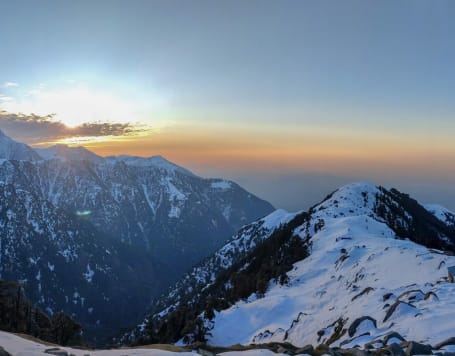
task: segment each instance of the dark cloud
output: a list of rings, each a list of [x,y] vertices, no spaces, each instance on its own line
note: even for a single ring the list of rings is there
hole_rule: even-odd
[[[97,122],[87,123],[71,128],[56,119],[54,114],[43,116],[32,114],[28,115],[11,113],[4,111],[0,111],[0,129],[12,137],[31,143],[35,143],[51,141],[73,137],[80,137],[89,136],[93,137],[112,136],[129,136],[136,135],[149,130],[146,126],[130,123],[117,123]]]

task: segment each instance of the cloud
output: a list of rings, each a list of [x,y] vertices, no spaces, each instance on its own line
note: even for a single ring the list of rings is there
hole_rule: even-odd
[[[0,94],[0,102],[6,103],[4,102],[10,102],[14,100],[14,98]]]
[[[55,115],[53,114],[42,116],[34,114],[27,115],[23,114],[11,113],[4,111],[0,111],[0,128],[16,139],[24,141],[33,144],[47,142],[51,142],[74,137],[97,137],[114,136],[118,137],[123,136],[132,136],[141,134],[150,131],[149,127],[143,125],[132,123],[121,123],[99,122],[84,123],[74,127],[68,127],[63,123],[55,119]]]
[[[69,127],[77,127],[87,122],[104,121],[123,123],[125,119],[134,121],[142,110],[141,104],[137,103],[134,98],[128,99],[110,92],[96,89],[84,84],[64,86],[65,87],[46,89],[46,84],[42,83],[24,92],[26,95],[19,95],[12,101],[5,103],[0,103],[0,109],[13,113],[33,113],[37,115],[46,115],[49,113],[55,113],[54,117]]]
[[[6,88],[13,87],[18,87],[19,85],[18,83],[12,82],[5,82],[1,85]]]

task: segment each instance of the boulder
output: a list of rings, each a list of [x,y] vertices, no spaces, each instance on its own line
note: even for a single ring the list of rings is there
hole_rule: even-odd
[[[333,355],[333,350],[330,349],[330,347],[324,344],[319,344],[314,350],[314,355],[317,356],[328,354]]]
[[[373,353],[366,350],[362,350],[357,348],[352,348],[350,349],[340,349],[336,350],[336,352],[343,356],[367,356],[374,355]]]
[[[364,316],[354,320],[353,322],[350,326],[348,330],[348,334],[351,338],[352,337],[356,334],[357,329],[361,323],[367,320],[370,320],[373,324],[375,328],[377,327],[377,323],[375,319],[369,316]]]
[[[406,356],[421,355],[429,355],[433,354],[431,345],[428,345],[415,342],[409,342],[407,347]]]
[[[397,344],[395,343],[393,343],[386,348],[391,354],[391,356],[404,356],[406,355],[402,348]]]
[[[388,310],[384,319],[383,322],[385,322],[393,315],[396,310],[400,308],[409,309],[414,308],[412,309],[418,310],[411,304],[398,300],[393,304],[392,304]]]
[[[386,346],[390,339],[394,338],[398,339],[402,341],[407,341],[397,332],[392,331],[384,335],[383,340],[383,342]]]
[[[427,292],[424,297],[424,300],[429,300],[427,299],[434,300],[438,301],[439,299],[439,298],[436,293],[435,293],[431,291],[429,292]]]

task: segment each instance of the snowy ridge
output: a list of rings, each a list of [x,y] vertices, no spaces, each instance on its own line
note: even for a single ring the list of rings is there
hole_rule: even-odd
[[[455,266],[455,257],[449,256],[407,240],[398,239],[394,231],[373,212],[378,195],[384,194],[379,188],[368,184],[353,184],[341,188],[328,199],[314,208],[310,221],[295,230],[301,237],[312,241],[311,256],[295,264],[293,270],[288,273],[289,283],[284,286],[271,282],[264,298],[241,301],[228,309],[215,313],[214,319],[210,321],[209,343],[220,345],[259,343],[274,341],[287,341],[297,346],[311,344],[328,343],[332,346],[352,347],[357,345],[363,347],[368,343],[383,345],[385,335],[393,331],[405,339],[434,344],[453,335],[454,323],[449,314],[455,307],[455,300],[451,297],[455,291],[455,285],[447,282],[447,266]]]
[[[25,144],[17,142],[7,136],[0,130],[0,159],[15,160],[22,160],[37,161],[42,159],[34,150]]]
[[[452,226],[455,226],[455,213],[440,205],[436,204],[426,204],[428,205],[424,205],[424,206],[428,211],[434,215],[440,220],[445,223]]]
[[[194,176],[194,174],[188,170],[171,162],[167,160],[163,157],[159,155],[148,157],[144,157],[125,155],[120,155],[118,156],[110,156],[106,157],[106,161],[112,164],[120,161],[132,166],[141,167],[152,167],[165,170],[169,172],[173,172],[178,171],[178,172],[192,176]]]
[[[309,256],[294,264],[285,279],[271,279],[263,296],[252,293],[249,297],[221,307],[226,309],[198,310],[209,344],[214,345],[254,344],[273,342],[288,342],[298,347],[323,343],[332,347],[368,347],[379,348],[405,339],[434,345],[452,336],[455,324],[450,315],[455,307],[455,284],[449,283],[447,267],[455,266],[455,257],[430,247],[438,246],[453,252],[455,228],[441,222],[410,197],[393,189],[389,190],[366,183],[353,183],[340,188],[310,210],[304,219],[293,220],[291,234],[299,237],[311,246]],[[262,223],[280,232],[280,213],[276,213],[278,218],[275,226],[273,214]],[[255,246],[246,246],[250,253],[244,255],[247,262],[250,257],[261,258],[261,254],[254,255]],[[210,260],[222,267],[224,260]],[[214,283],[213,275],[202,282]],[[231,271],[227,278],[236,278],[236,272]],[[225,255],[226,246],[216,254]],[[206,305],[204,301],[198,300],[194,305]],[[186,334],[190,342],[196,334]],[[200,295],[197,289],[192,295]],[[206,294],[205,299],[214,297]],[[220,295],[217,289],[213,295]]]
[[[35,148],[35,150],[43,159],[47,160],[54,159],[58,159],[64,161],[77,161],[84,160],[93,162],[98,163],[104,160],[103,158],[84,148],[79,146],[77,147],[72,147],[62,144],[58,144],[56,145],[44,148]]]

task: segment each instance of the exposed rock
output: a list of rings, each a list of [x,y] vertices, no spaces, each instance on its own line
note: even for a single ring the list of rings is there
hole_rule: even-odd
[[[197,351],[198,354],[204,356],[214,356],[217,354],[211,351],[200,348]]]
[[[49,348],[51,349],[46,349],[44,352],[48,354],[59,356],[69,356],[68,352],[65,351],[58,348]]]
[[[406,356],[421,355],[429,355],[433,354],[431,346],[411,341],[411,342],[408,343],[407,351],[406,352]]]
[[[448,345],[455,345],[455,337],[451,337],[441,342],[434,345],[433,348],[438,350],[439,349]]]
[[[379,348],[384,346],[382,340],[374,340],[374,341],[366,343],[364,346],[365,349],[370,350],[375,350]],[[381,346],[378,346],[379,345]]]
[[[297,354],[308,354],[312,355],[314,352],[314,347],[311,345],[307,345],[301,348],[299,348],[294,352]]]
[[[333,350],[328,346],[324,344],[319,344],[314,350],[313,356],[320,356],[326,354],[334,355],[333,354]]]
[[[383,339],[383,343],[386,344],[387,344],[390,339],[394,338],[398,339],[402,341],[406,341],[405,340],[398,332],[393,332],[393,331],[384,335]]]
[[[393,343],[387,347],[387,350],[389,350],[391,354],[391,356],[404,356],[406,355],[402,348],[396,343]]]
[[[0,356],[13,356],[5,350],[1,345],[0,347]]]
[[[371,317],[367,316],[365,316],[354,320],[354,321],[350,326],[348,330],[348,333],[350,337],[353,337],[355,334],[359,325],[366,320],[371,320],[369,321],[373,322],[374,326],[377,327],[377,323],[375,319]]]
[[[411,304],[398,300],[393,304],[392,304],[388,310],[384,319],[383,322],[386,322],[393,314],[400,305],[405,305],[414,308],[416,307]]]
[[[334,330],[331,336],[327,339],[325,343],[329,345],[341,338],[346,332],[347,331],[344,327],[347,321],[347,319],[342,319],[341,317],[329,326],[334,326]]]
[[[366,356],[373,355],[373,353],[365,350],[363,350],[356,348],[351,348],[349,349],[337,349],[334,351],[338,354],[345,356]]]
[[[279,353],[285,354],[292,355],[294,354],[287,349],[280,345],[281,346],[278,346],[276,350],[278,354]]]
[[[367,294],[371,291],[374,291],[374,288],[370,287],[367,287],[358,294],[354,296],[351,300],[352,301],[353,301],[361,296],[365,294]]]
[[[341,265],[344,261],[350,257],[348,254],[342,254],[335,263],[336,267],[337,266]]]
[[[419,301],[425,298],[425,294],[419,289],[416,289],[412,290],[406,291],[399,295],[397,299],[400,300],[408,299],[406,300],[409,302]]]
[[[383,301],[387,301],[389,298],[393,296],[393,293],[387,293],[383,295]]]
[[[439,300],[439,298],[436,293],[435,293],[431,291],[429,292],[427,292],[424,297],[424,300],[428,300],[430,298],[436,298],[434,299]]]

